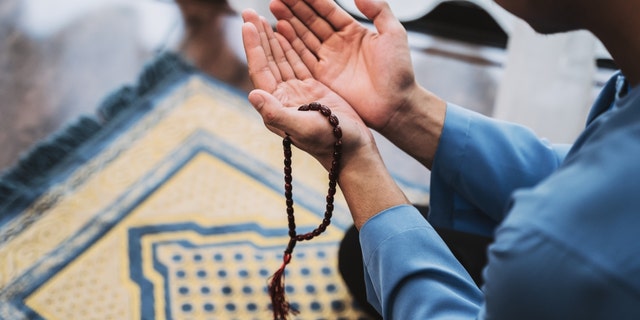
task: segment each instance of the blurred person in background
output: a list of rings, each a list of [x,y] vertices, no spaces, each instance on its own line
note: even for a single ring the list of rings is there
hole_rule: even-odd
[[[245,62],[240,60],[233,51],[225,32],[231,26],[224,24],[231,18],[238,15],[231,7],[226,0],[175,0],[179,7],[183,18],[184,26],[184,34],[178,49],[184,58],[204,72],[216,78],[247,92],[253,88],[249,79]]]

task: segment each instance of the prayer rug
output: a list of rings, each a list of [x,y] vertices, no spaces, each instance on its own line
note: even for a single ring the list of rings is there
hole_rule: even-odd
[[[0,319],[271,319],[270,300],[266,290],[267,279],[280,265],[288,237],[283,190],[282,140],[266,130],[260,118],[246,99],[246,95],[201,74],[172,54],[164,54],[147,66],[136,85],[121,89],[105,100],[96,117],[86,117],[37,147],[0,181]],[[337,269],[338,245],[351,222],[344,198],[338,193],[334,218],[326,232],[312,241],[299,243],[286,273],[286,290],[289,301],[300,312],[295,319],[368,319],[348,293]],[[294,149],[293,161],[294,195],[298,233],[307,232],[321,223],[328,180],[326,172],[314,159]]]

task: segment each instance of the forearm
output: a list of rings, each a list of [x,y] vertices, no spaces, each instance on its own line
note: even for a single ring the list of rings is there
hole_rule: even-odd
[[[355,152],[345,155],[340,173],[339,184],[347,202],[356,227],[358,229],[368,220],[380,212],[394,206],[410,203],[404,194],[395,182],[387,170],[374,143]]]
[[[414,89],[410,90],[404,102],[390,119],[388,123],[384,128],[380,129],[380,133],[402,150],[407,153],[426,167],[431,169],[440,138],[444,125],[446,110],[447,105],[445,101],[423,88],[415,83]]]

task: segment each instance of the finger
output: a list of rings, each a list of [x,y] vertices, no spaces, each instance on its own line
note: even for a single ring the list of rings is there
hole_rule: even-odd
[[[269,24],[264,22],[264,18],[260,17],[255,11],[250,9],[243,12],[243,17],[244,21],[254,24],[258,32],[261,44],[264,49],[265,54],[267,59],[268,65],[277,81],[281,83],[282,78],[278,67],[274,57],[270,42],[269,36],[266,30],[271,29]]]
[[[285,54],[280,42],[271,28],[270,24],[268,22],[265,18],[261,17],[261,21],[267,37],[272,53],[273,59],[275,63],[281,77],[283,81],[291,80],[296,79],[296,75]]]
[[[386,1],[370,0],[355,0],[355,3],[358,8],[367,18],[373,22],[379,34],[390,33],[403,33],[405,32],[404,28],[398,19],[393,14],[390,7]]]
[[[320,41],[324,41],[332,35],[335,31],[332,25],[324,17],[320,15],[304,1],[284,1],[284,3],[291,13],[307,27]],[[282,7],[278,8],[282,2],[277,3],[273,3],[274,11],[282,10]]]
[[[332,27],[333,31],[338,31],[343,29],[350,24],[356,22],[354,18],[337,4],[335,1],[317,0],[305,0],[304,2],[320,17],[328,23]],[[297,2],[296,0],[280,0],[289,4]]]
[[[311,113],[298,112],[296,108],[290,108],[286,107],[275,97],[271,94],[262,90],[257,89],[250,92],[248,96],[249,101],[262,117],[265,125],[270,130],[283,138],[287,133],[294,135],[303,134],[308,131],[308,126],[309,122],[306,120],[301,120],[301,118],[307,118]]]
[[[281,20],[277,23],[278,33],[284,37],[290,45],[307,70],[314,70],[316,65],[319,61],[318,57],[313,53],[297,35],[295,31],[291,25],[287,21]],[[298,71],[295,73],[298,74]],[[307,77],[303,77],[303,79]]]
[[[265,91],[259,89],[255,89],[250,92],[248,96],[249,101],[260,115],[262,116],[264,124],[273,132],[283,137],[285,130],[281,130],[279,126],[273,123],[280,123],[281,112],[284,108],[280,102],[270,94]]]
[[[297,37],[301,40],[308,49],[315,54],[320,48],[322,44],[321,40],[291,11],[290,7],[281,1],[273,1],[270,7],[275,16],[281,21],[287,21],[293,28]]]
[[[269,65],[266,54],[256,27],[253,23],[245,22],[242,27],[242,33],[243,43],[247,60],[249,75],[255,87],[271,92],[275,90],[277,85],[277,81]]]
[[[291,45],[286,39],[286,38],[279,34],[275,34],[285,55],[289,65],[294,73],[294,78],[302,80],[307,79],[313,77],[309,69],[302,60],[298,53],[293,49]]]

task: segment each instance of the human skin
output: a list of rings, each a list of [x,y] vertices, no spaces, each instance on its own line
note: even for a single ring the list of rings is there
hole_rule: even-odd
[[[312,112],[297,111],[298,106],[314,101],[330,106],[332,113],[338,117],[343,135],[343,152],[338,182],[351,211],[355,224],[358,228],[374,215],[383,210],[396,205],[409,203],[386,169],[378,151],[371,132],[352,108],[344,99],[315,79],[284,38],[273,33],[266,20],[260,18],[253,10],[243,11],[243,41],[247,57],[250,77],[257,89],[249,93],[249,100],[260,114],[266,126],[273,132],[281,136],[288,134],[295,145],[315,157],[326,169],[330,169],[333,156],[333,134],[331,128],[322,115]]]
[[[273,0],[270,7],[274,15],[278,18],[277,29],[291,44],[316,79],[333,89],[347,101],[370,127],[377,130],[399,147],[430,169],[437,150],[446,112],[446,105],[444,101],[418,85],[413,74],[405,31],[384,1],[362,0],[354,1],[360,11],[373,22],[376,29],[372,30],[364,27],[340,8],[334,1],[320,0]],[[640,0],[496,0],[497,3],[529,23],[538,31],[544,33],[554,33],[582,29],[590,30],[603,42],[631,84],[635,86],[640,80],[640,65],[637,61],[640,45],[636,30],[640,27],[639,19],[635,16],[640,10]]]
[[[354,121],[359,129],[343,139],[357,148],[344,148],[344,153],[348,159],[340,176],[340,184],[358,228],[370,217],[389,207],[407,202],[381,161],[376,145],[361,127],[365,125],[378,131],[403,150],[430,169],[438,147],[446,113],[446,102],[415,83],[405,31],[384,1],[356,0],[356,4],[363,14],[373,21],[376,30],[367,29],[329,0],[272,0],[270,9],[278,19],[277,34],[254,31],[249,25],[257,26],[253,13],[246,13],[243,31],[252,81],[261,91],[252,92],[249,98],[272,131],[282,135],[284,130],[292,134],[294,125],[299,147],[310,153],[326,166],[327,155],[318,144],[323,140],[316,138],[320,129],[308,125],[311,121],[290,113],[291,118],[284,118],[278,110],[292,106],[292,96],[296,103],[306,103],[324,97],[322,101]],[[603,42],[631,84],[636,85],[640,78],[640,65],[637,61],[640,45],[636,32],[640,27],[640,21],[634,14],[640,11],[640,0],[497,0],[500,4],[533,25],[539,31],[550,33],[587,28]],[[261,78],[268,73],[276,76],[280,71],[274,65],[287,69],[286,65],[295,66],[292,78],[275,79],[276,86],[263,86]],[[262,65],[257,62],[265,53],[269,43],[278,43],[283,53]],[[280,89],[294,80],[301,81],[309,86],[297,86],[298,92]],[[262,44],[246,42],[259,33],[262,37]],[[572,17],[566,18],[568,12],[572,13]]]
[[[277,29],[291,44],[316,79],[333,89],[350,103],[368,126],[380,132],[392,142],[426,166],[431,167],[444,120],[446,105],[444,101],[417,84],[413,71],[406,31],[393,15],[385,1],[355,1],[363,14],[373,21],[376,28],[375,32],[366,28],[331,1],[312,1],[278,0],[271,2],[271,9],[278,20]]]

